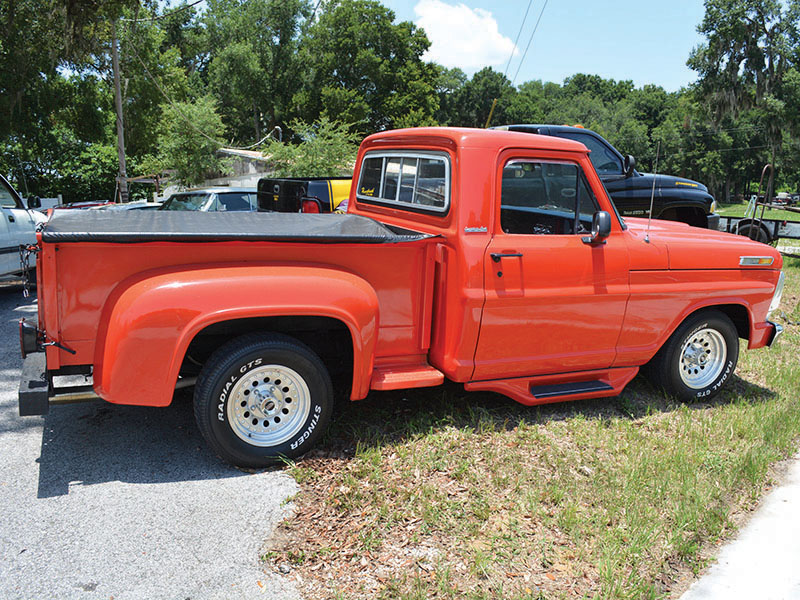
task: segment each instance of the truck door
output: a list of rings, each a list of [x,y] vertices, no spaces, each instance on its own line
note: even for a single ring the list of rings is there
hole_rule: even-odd
[[[591,245],[582,240],[589,235],[592,217],[600,207],[578,163],[566,161],[520,158],[503,161],[494,236],[487,248],[484,259],[485,297],[473,379],[484,380],[607,368],[613,363],[628,296],[628,251],[617,223],[604,244]]]

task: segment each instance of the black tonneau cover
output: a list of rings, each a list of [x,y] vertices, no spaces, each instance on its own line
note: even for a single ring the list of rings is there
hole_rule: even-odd
[[[388,226],[366,217],[356,215],[336,214],[257,213],[245,212],[141,211],[73,210],[56,210],[42,232],[42,241],[51,243],[96,242],[137,243],[159,241],[186,242],[259,241],[312,242],[323,243],[395,243],[421,240],[432,236]]]

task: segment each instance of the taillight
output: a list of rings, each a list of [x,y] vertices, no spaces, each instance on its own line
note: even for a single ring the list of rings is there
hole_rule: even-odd
[[[27,355],[40,350],[38,342],[38,331],[36,327],[29,324],[23,318],[19,323],[19,327],[20,347],[22,356],[24,359]]]
[[[318,214],[321,213],[321,209],[319,200],[307,198],[301,200],[301,213],[314,213]]]

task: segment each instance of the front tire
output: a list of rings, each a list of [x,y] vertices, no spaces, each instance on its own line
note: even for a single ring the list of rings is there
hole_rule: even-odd
[[[738,361],[739,343],[736,328],[728,316],[718,310],[705,310],[689,317],[678,328],[645,368],[646,374],[653,384],[684,401],[711,398],[719,392],[733,374]]]
[[[331,379],[323,363],[311,349],[285,334],[245,334],[223,345],[212,354],[198,376],[194,397],[195,416],[201,433],[213,450],[223,459],[238,467],[261,468],[273,464],[282,458],[296,459],[314,445],[329,422],[333,408],[333,395]]]

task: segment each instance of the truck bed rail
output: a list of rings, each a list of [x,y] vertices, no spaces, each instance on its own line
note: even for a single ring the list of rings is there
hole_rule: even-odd
[[[53,216],[42,231],[42,241],[50,243],[103,242],[126,243],[141,243],[159,241],[181,242],[256,241],[381,244],[419,241],[432,236],[413,231],[391,227],[364,216],[340,214],[322,214],[318,215],[273,213],[162,211],[132,211],[124,215],[98,211],[88,212],[64,211]]]

